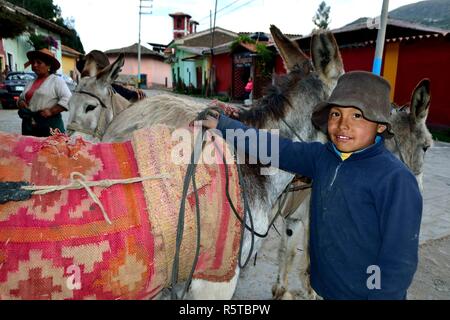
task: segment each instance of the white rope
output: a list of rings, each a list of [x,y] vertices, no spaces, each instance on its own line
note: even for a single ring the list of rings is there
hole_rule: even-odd
[[[85,189],[94,202],[99,206],[107,223],[112,224],[107,213],[97,195],[92,191],[91,187],[100,187],[107,188],[119,184],[131,184],[150,180],[169,179],[171,175],[167,174],[163,174],[151,176],[123,179],[108,179],[96,181],[86,181],[86,177],[82,174],[78,172],[72,172],[70,176],[71,183],[66,185],[32,186],[24,186],[21,188],[28,191],[32,191],[33,195],[44,195],[53,192],[65,190]]]

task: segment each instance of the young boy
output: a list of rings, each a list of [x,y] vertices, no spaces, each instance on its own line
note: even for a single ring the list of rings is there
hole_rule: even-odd
[[[384,140],[393,136],[389,122],[390,106],[389,98],[390,86],[384,79],[368,72],[357,71],[343,74],[329,100],[316,105],[312,117],[313,123],[330,138],[328,144],[295,142],[276,136],[269,136],[268,144],[273,139],[279,139],[279,168],[313,178],[313,185],[311,203],[310,238],[311,284],[315,291],[325,299],[406,299],[407,290],[412,281],[418,263],[418,244],[422,210],[422,198],[415,178],[408,168],[385,148]],[[218,120],[210,117],[202,123],[206,128],[218,128],[226,138],[226,129],[258,130],[246,126],[221,114]],[[247,144],[245,152],[250,152]]]
[[[92,50],[86,55],[79,58],[76,63],[76,67],[82,77],[91,76],[95,75],[100,71],[110,65],[109,59],[106,54],[99,50]],[[146,98],[145,92],[140,89],[130,89],[118,83],[114,82],[112,84],[113,89],[123,97],[130,101],[137,101]],[[94,64],[94,66],[91,65]]]

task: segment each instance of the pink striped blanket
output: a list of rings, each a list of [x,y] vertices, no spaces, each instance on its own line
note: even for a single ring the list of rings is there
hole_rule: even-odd
[[[0,299],[146,299],[155,297],[161,289],[169,284],[175,247],[176,228],[186,165],[173,163],[171,150],[178,142],[172,141],[170,131],[165,127],[160,127],[137,131],[130,142],[93,144],[80,140],[72,141],[62,134],[47,138],[38,138],[0,133],[0,181],[27,181],[37,185],[54,185],[69,184],[71,172],[80,172],[90,181],[109,179],[123,179],[169,173],[170,179],[148,181],[126,185],[116,185],[109,188],[92,187],[95,192],[113,224],[106,222],[100,209],[84,189],[59,191],[20,202],[9,202],[0,206]],[[201,250],[194,277],[211,281],[229,281],[233,276],[236,268],[240,237],[240,224],[231,211],[225,192],[226,175],[223,164],[198,165],[197,175],[201,212]],[[192,265],[196,243],[195,196],[190,189],[187,202],[183,244],[181,248],[180,280],[186,279]],[[235,164],[229,166],[230,195],[242,217],[240,192]],[[216,157],[221,157],[218,151]]]

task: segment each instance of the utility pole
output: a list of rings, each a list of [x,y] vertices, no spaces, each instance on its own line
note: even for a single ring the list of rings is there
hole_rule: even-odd
[[[209,96],[209,94],[213,95],[213,83],[212,79],[214,72],[213,74],[214,60],[214,54],[213,50],[214,46],[214,39],[216,23],[217,9],[218,0],[215,0],[214,21],[213,23],[212,14],[211,10],[210,12],[210,27],[211,25],[210,31],[212,32],[211,37],[211,46],[210,50],[211,56],[211,66],[209,72],[209,84],[206,89],[206,95],[204,96]]]
[[[138,44],[138,88],[140,87],[141,83],[141,19],[142,15],[151,15],[152,13],[153,4],[153,0],[138,0],[140,1],[139,8],[139,34],[138,39],[139,37]]]
[[[387,24],[388,16],[389,0],[383,0],[382,12],[381,15],[380,24],[377,37],[376,49],[375,56],[373,64],[373,73],[377,75],[381,74],[382,61],[383,57],[385,39]]]

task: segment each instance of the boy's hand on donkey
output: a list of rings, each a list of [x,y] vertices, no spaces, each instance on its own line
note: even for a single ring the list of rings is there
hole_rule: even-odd
[[[222,113],[231,118],[238,119],[240,110],[237,108],[217,100],[213,100],[209,105],[209,108],[199,113],[197,120],[202,120],[202,126],[209,129],[213,129],[217,128],[218,120],[221,113]],[[195,122],[191,122],[190,125],[193,126]]]
[[[217,113],[217,118],[212,115],[208,115],[205,120],[202,121],[203,128],[204,127],[210,129],[216,129],[218,124],[219,113],[215,111],[213,111],[211,112]]]
[[[196,120],[195,121],[201,121],[201,125],[205,128],[210,129],[215,129],[217,126],[220,113],[219,111],[209,108],[208,108],[199,113]],[[194,126],[194,122],[193,120],[190,124],[190,126]]]
[[[211,104],[210,105],[211,107],[215,107],[223,111],[223,113],[227,116],[231,118],[238,119],[240,110],[238,108],[220,101],[218,100],[213,100]]]

